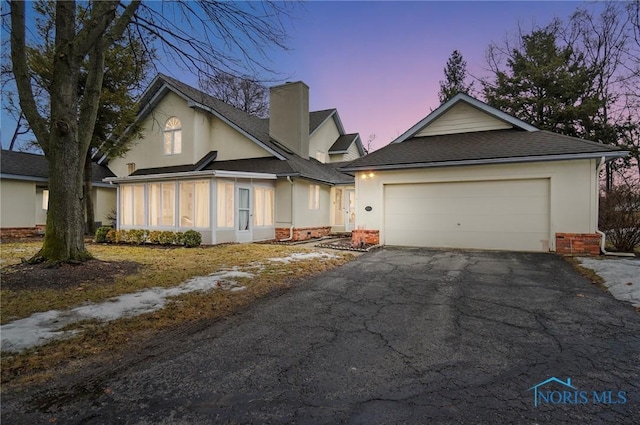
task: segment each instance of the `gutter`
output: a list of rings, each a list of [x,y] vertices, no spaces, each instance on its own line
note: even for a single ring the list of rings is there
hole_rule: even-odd
[[[601,237],[600,249],[603,255],[607,256],[626,257],[635,257],[635,253],[627,253],[609,252],[605,249],[606,239],[606,234],[597,228],[595,229],[596,233],[598,233]],[[599,187],[599,176],[602,169],[606,162],[605,157],[601,157],[597,167],[596,177],[597,183],[597,187]]]
[[[290,176],[287,176],[287,182],[288,180],[291,186],[291,219],[290,234],[288,238],[282,239],[278,241],[282,242],[284,242],[291,241],[293,238],[294,220],[295,214],[294,216],[295,211],[294,192],[294,184]]]
[[[242,172],[219,170],[208,170],[204,171],[195,171],[172,173],[164,173],[133,176],[121,177],[110,177],[103,180],[104,182],[113,183],[121,183],[141,181],[146,181],[170,179],[182,179],[196,177],[212,176],[234,178],[244,178],[263,179],[274,180],[278,177],[274,174],[266,173]]]

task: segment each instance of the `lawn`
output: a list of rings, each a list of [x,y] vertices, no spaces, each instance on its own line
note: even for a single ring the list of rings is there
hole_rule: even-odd
[[[75,338],[57,341],[18,353],[2,353],[2,387],[9,383],[18,385],[47,379],[70,365],[100,359],[113,360],[127,351],[141,347],[156,335],[189,323],[215,320],[238,311],[259,298],[289,288],[301,279],[336,267],[352,259],[354,255],[339,253],[327,258],[312,258],[286,262],[269,259],[289,257],[293,254],[311,252],[303,248],[262,244],[223,245],[194,248],[166,248],[135,246],[121,246],[92,244],[88,247],[96,259],[93,266],[69,266],[69,282],[64,281],[66,269],[55,271],[64,278],[55,285],[32,278],[33,288],[30,287],[28,273],[38,273],[33,276],[47,276],[44,270],[13,266],[21,263],[21,258],[28,258],[37,252],[42,242],[1,243],[0,261],[3,281],[13,273],[27,273],[23,286],[3,285],[0,298],[1,320],[3,324],[41,312],[52,310],[63,310],[88,304],[102,302],[124,294],[139,292],[149,288],[173,288],[192,278],[230,269],[250,272],[253,276],[237,278],[243,290],[231,291],[220,289],[187,293],[171,298],[162,310],[107,322],[92,320],[77,323],[68,327],[79,332]],[[112,273],[101,273],[98,279],[95,274],[97,265]],[[130,265],[137,262],[137,267],[118,267],[123,264]],[[86,272],[89,280],[83,281],[82,276]]]

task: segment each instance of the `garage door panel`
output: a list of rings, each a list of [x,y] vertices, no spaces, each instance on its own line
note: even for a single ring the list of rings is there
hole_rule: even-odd
[[[385,186],[385,244],[393,245],[524,250],[542,251],[548,248],[549,219],[549,179],[544,179],[522,180],[409,184]]]

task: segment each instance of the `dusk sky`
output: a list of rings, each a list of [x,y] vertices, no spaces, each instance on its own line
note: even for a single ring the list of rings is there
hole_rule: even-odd
[[[491,41],[500,42],[519,26],[528,31],[535,25],[544,26],[555,17],[566,19],[580,6],[591,8],[600,5],[574,1],[568,2],[484,2],[434,2],[337,2],[313,1],[298,7],[289,33],[288,52],[276,51],[271,52],[272,63],[266,64],[288,80],[301,80],[310,86],[311,110],[337,108],[347,132],[359,132],[365,144],[370,134],[375,134],[375,149],[387,144],[438,106],[437,94],[445,63],[453,50],[458,48],[467,62],[467,70],[472,76],[481,77],[487,76],[485,54]],[[2,145],[7,148],[14,126],[3,112]],[[195,77],[176,70],[171,75],[190,84],[196,85]]]

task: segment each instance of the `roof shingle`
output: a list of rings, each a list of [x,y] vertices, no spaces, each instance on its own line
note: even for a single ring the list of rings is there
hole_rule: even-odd
[[[444,166],[448,162],[502,160],[531,157],[546,157],[551,160],[558,156],[589,154],[610,154],[621,150],[613,147],[573,137],[566,136],[547,131],[495,130],[491,131],[462,133],[411,138],[399,143],[393,143],[368,155],[355,160],[343,169],[348,170],[382,167],[387,168],[407,168],[413,164],[418,167],[430,164],[440,164]]]

